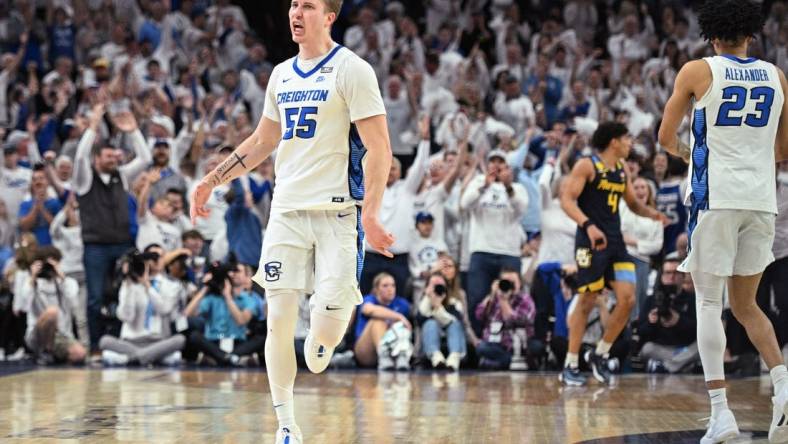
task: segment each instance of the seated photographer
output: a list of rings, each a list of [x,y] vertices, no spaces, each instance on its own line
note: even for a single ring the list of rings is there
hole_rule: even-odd
[[[66,276],[60,268],[61,253],[54,247],[44,246],[37,249],[30,267],[30,276],[23,284],[19,295],[20,305],[27,314],[27,329],[25,340],[31,351],[44,363],[61,363],[65,362],[74,364],[83,363],[86,355],[86,350],[74,337],[73,321],[78,304],[79,289],[76,280]]]
[[[191,253],[187,248],[181,248],[165,254],[161,257],[159,264],[151,268],[152,275],[151,277],[152,281],[161,279],[163,284],[172,289],[169,293],[176,294],[174,307],[168,318],[163,320],[170,323],[170,331],[179,333],[188,338],[188,329],[199,327],[201,331],[204,325],[201,322],[197,327],[189,323],[184,311],[190,299],[190,296],[197,292],[197,286],[190,281],[188,275],[188,263]],[[163,270],[159,272],[159,265],[163,265]]]
[[[240,357],[263,350],[265,337],[247,337],[247,327],[252,318],[260,316],[260,307],[249,292],[241,285],[233,285],[233,282],[240,284],[243,279],[250,279],[247,268],[241,264],[232,264],[212,263],[204,278],[205,285],[198,292],[185,309],[186,317],[199,316],[205,320],[204,332],[194,331],[189,336],[189,344],[222,366],[240,366]]]
[[[466,353],[467,346],[464,328],[462,320],[463,304],[460,300],[450,297],[448,293],[447,279],[440,273],[435,272],[430,275],[418,305],[417,321],[421,327],[421,340],[423,352],[430,360],[433,369],[448,367],[455,371],[459,370],[460,362]],[[445,335],[449,354],[446,358],[441,350],[441,339]]]
[[[517,328],[525,328],[528,337],[533,336],[533,330],[535,314],[535,308],[532,298],[526,293],[521,291],[521,283],[519,271],[507,268],[503,268],[499,274],[499,278],[492,283],[491,291],[476,308],[475,315],[483,327],[482,339],[476,346],[477,354],[480,358],[479,367],[489,369],[509,369],[513,353],[513,336]]]
[[[377,362],[378,370],[391,370],[395,368],[401,370],[406,370],[410,368],[410,360],[413,349],[411,338],[412,325],[408,319],[411,307],[409,302],[396,294],[397,289],[394,277],[390,273],[380,272],[374,278],[372,284],[372,293],[364,297],[362,304],[358,306],[355,330],[354,354],[360,367],[373,367]]]
[[[677,259],[666,259],[662,267],[659,282],[654,291],[654,295],[647,298],[640,316],[639,335],[642,346],[641,357],[648,361],[646,369],[650,372],[666,371],[672,373],[691,371],[699,359],[696,340],[696,311],[694,289],[690,275],[685,275],[677,271],[678,263]]]
[[[422,293],[433,268],[438,260],[440,252],[447,252],[448,248],[442,238],[433,238],[434,219],[433,215],[427,212],[421,211],[415,217],[415,227],[417,233],[410,248],[409,259],[409,266],[411,277],[412,294],[416,303]]]
[[[119,298],[116,315],[122,323],[120,331],[120,338],[108,335],[101,336],[99,347],[102,351],[102,359],[104,363],[114,365],[124,365],[129,363],[150,364],[160,361],[169,364],[178,362],[181,358],[175,353],[182,349],[185,343],[185,336],[177,334],[172,336],[170,319],[181,296],[181,288],[177,283],[163,275],[164,261],[162,247],[156,244],[150,244],[143,253],[134,252],[125,258],[122,268],[124,275],[119,292]]]
[[[205,246],[205,240],[198,230],[190,230],[183,233],[182,238],[183,247],[190,251],[190,256],[187,262],[187,276],[190,282],[197,284],[201,282],[208,262],[206,256],[202,254]]]

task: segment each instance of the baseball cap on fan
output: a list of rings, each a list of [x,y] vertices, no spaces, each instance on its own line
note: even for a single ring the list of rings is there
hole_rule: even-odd
[[[432,214],[428,212],[424,211],[421,211],[416,214],[415,219],[417,224],[420,223],[429,221],[430,222],[434,221],[434,218]]]
[[[486,159],[488,162],[494,158],[498,158],[504,161],[505,163],[507,160],[507,153],[504,151],[500,149],[494,149],[487,153]]]

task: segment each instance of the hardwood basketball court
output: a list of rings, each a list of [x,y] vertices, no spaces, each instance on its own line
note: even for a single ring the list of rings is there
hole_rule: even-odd
[[[586,388],[563,388],[554,375],[510,372],[486,373],[379,373],[372,371],[331,371],[318,376],[301,371],[296,382],[296,412],[306,443],[664,443],[697,443],[702,435],[709,409],[702,376],[628,375],[619,379],[616,387],[606,389],[593,382]],[[0,442],[19,443],[219,443],[272,443],[277,420],[272,410],[266,374],[258,370],[94,369],[59,368],[55,369],[32,369],[0,377]],[[771,415],[771,387],[768,376],[729,381],[729,400],[743,434],[736,442],[765,442]]]

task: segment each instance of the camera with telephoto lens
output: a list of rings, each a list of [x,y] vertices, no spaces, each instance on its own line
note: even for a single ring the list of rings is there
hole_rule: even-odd
[[[52,264],[48,263],[49,262],[44,262],[40,271],[38,274],[38,278],[45,279],[53,279],[56,275],[56,271]]]
[[[574,292],[576,291],[579,286],[577,279],[577,273],[569,273],[565,270],[561,270],[560,274],[561,278],[566,286]]]
[[[140,252],[135,250],[127,255],[125,259],[127,266],[125,277],[137,280],[143,277],[145,273],[147,261],[155,261],[159,259],[160,255],[156,252]]]
[[[55,267],[50,261],[60,262],[62,256],[59,250],[53,246],[43,246],[37,248],[33,256],[34,261],[39,261],[41,264],[41,268],[37,275],[37,278],[48,280],[54,279],[59,274]]]
[[[206,274],[210,274],[211,277],[209,281],[205,283],[206,287],[208,288],[207,295],[218,296],[222,296],[224,291],[226,281],[230,278],[229,274],[237,269],[237,265],[233,263],[229,263],[213,262],[206,271]]]
[[[508,293],[514,289],[514,284],[511,280],[501,279],[498,286],[500,291],[504,293]]]
[[[655,290],[654,297],[654,303],[657,310],[657,314],[659,319],[666,320],[672,317],[671,309],[673,304],[673,295],[670,288],[660,288]]]
[[[446,296],[448,291],[446,286],[442,284],[438,284],[433,287],[433,291],[435,295],[443,297],[444,296]]]

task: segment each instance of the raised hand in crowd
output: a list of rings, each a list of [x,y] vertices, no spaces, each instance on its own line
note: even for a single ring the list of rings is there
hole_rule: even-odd
[[[138,129],[138,125],[136,119],[131,111],[124,111],[115,114],[111,116],[111,118],[113,125],[123,132],[129,133],[134,131]]]

